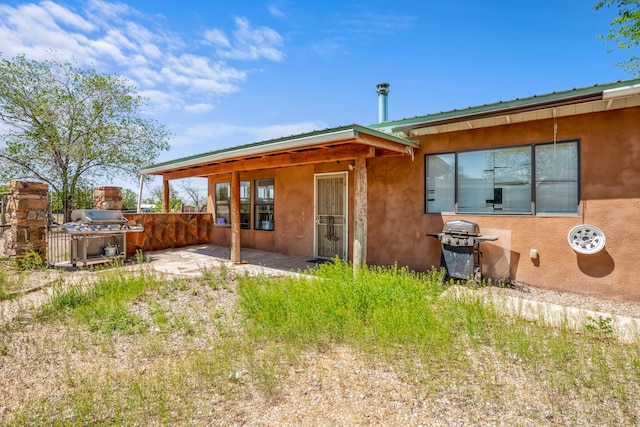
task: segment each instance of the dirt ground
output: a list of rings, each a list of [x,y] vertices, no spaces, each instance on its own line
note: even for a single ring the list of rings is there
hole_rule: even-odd
[[[183,425],[322,426],[363,426],[367,425],[394,426],[477,426],[598,425],[601,419],[590,412],[593,408],[554,396],[530,378],[517,363],[502,364],[488,355],[479,355],[474,367],[474,378],[483,378],[483,383],[452,382],[448,389],[438,387],[437,373],[431,378],[415,378],[418,361],[407,361],[413,367],[402,370],[402,364],[374,359],[351,348],[336,346],[322,350],[305,352],[294,364],[286,364],[280,386],[274,394],[266,395],[255,386],[257,373],[248,367],[239,366],[233,377],[240,385],[232,397],[213,394],[194,388],[189,397],[197,409]],[[163,369],[197,351],[218,333],[211,322],[210,313],[217,310],[231,317],[237,297],[234,288],[216,291],[192,281],[190,290],[176,291],[168,296],[158,296],[157,300],[175,315],[184,316],[196,330],[188,341],[180,334],[169,334],[162,345],[163,351],[150,356],[136,337],[115,336],[106,352],[103,344],[86,345],[96,340],[86,336],[89,332],[74,330],[71,339],[65,325],[44,323],[28,320],[37,308],[48,300],[57,283],[84,283],[97,273],[85,270],[71,271],[35,270],[20,275],[25,292],[18,298],[0,302],[0,328],[5,328],[0,347],[0,424],[39,399],[52,398],[63,393],[82,377],[110,370],[138,375],[160,374]],[[590,299],[585,297],[529,289],[527,296],[569,305],[581,305],[626,315],[640,315],[640,305]],[[145,317],[149,315],[149,303],[140,303],[131,309]],[[11,327],[20,318],[20,326]]]

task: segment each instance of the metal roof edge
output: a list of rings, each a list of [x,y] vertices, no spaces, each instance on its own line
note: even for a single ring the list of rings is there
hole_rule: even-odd
[[[554,101],[560,102],[575,99],[576,103],[588,95],[615,96],[622,96],[625,90],[630,87],[634,88],[640,84],[640,78],[625,80],[604,84],[599,84],[592,86],[545,94],[505,101],[436,113],[369,125],[369,127],[385,132],[398,132],[422,126],[428,126],[430,122],[445,120],[465,119],[469,116],[480,114],[498,113],[504,110],[521,107],[535,107],[537,103],[543,106]]]
[[[191,166],[202,163],[227,159],[239,156],[264,154],[281,149],[288,149],[309,146],[314,144],[338,141],[357,137],[359,133],[367,134],[411,147],[417,147],[419,143],[363,126],[354,124],[348,126],[344,126],[316,131],[252,143],[181,158],[148,166],[140,171],[141,175],[153,174],[172,169]]]

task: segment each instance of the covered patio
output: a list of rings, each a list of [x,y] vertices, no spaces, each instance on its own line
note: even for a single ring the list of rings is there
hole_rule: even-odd
[[[243,246],[240,234],[246,236],[250,248],[272,250],[311,259],[310,235],[326,234],[346,245],[348,241],[352,252],[347,256],[336,253],[339,258],[351,259],[356,266],[367,262],[367,196],[368,190],[367,163],[369,159],[396,156],[408,156],[414,159],[414,150],[419,147],[418,143],[404,138],[357,125],[351,125],[229,148],[175,160],[151,166],[141,171],[140,192],[141,196],[145,175],[163,176],[163,212],[169,212],[169,181],[187,178],[208,178],[207,212],[219,217],[220,202],[216,198],[216,183],[227,180],[229,189],[228,223],[223,223],[230,231],[228,239],[230,252],[229,260],[233,263],[241,263]],[[329,224],[321,224],[324,220],[317,207],[318,202],[315,176],[334,173],[344,174],[345,200],[344,222],[335,224],[345,235],[334,235],[334,216],[329,216]],[[254,179],[257,187],[259,176],[272,175],[270,191],[276,193],[271,206],[277,210],[275,216],[282,225],[275,230],[261,227],[258,221],[258,191],[252,187],[249,208],[242,207],[241,183]],[[303,244],[287,246],[293,232],[298,237],[305,235]],[[295,192],[304,194],[300,201],[294,200],[293,192],[288,192],[288,187],[296,187]],[[294,218],[294,211],[302,206],[301,213]],[[309,218],[310,211],[314,212],[313,218]],[[265,231],[274,232],[267,237]]]

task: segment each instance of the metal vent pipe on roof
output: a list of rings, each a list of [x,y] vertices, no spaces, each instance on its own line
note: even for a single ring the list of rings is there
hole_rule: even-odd
[[[389,83],[377,83],[378,103],[378,123],[382,123],[388,121],[388,101],[387,101],[389,89]]]

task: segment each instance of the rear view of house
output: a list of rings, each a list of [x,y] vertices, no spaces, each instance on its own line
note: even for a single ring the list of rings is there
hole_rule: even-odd
[[[397,263],[421,271],[440,265],[442,242],[425,235],[440,232],[447,221],[462,219],[478,224],[481,234],[499,237],[481,244],[483,275],[497,279],[513,280],[548,289],[563,290],[610,298],[640,301],[640,285],[637,279],[640,269],[640,79],[573,90],[365,126],[354,125],[250,144],[150,166],[142,174],[163,175],[166,190],[170,179],[208,177],[208,212],[213,212],[215,225],[212,244],[228,245],[237,258],[241,246],[322,258],[336,257],[371,264]],[[387,85],[378,93],[386,97]]]

